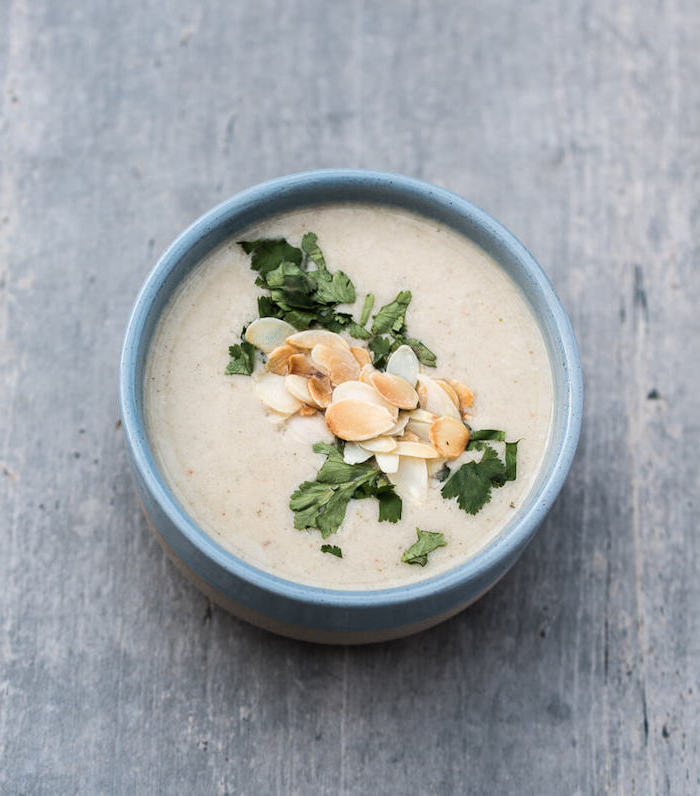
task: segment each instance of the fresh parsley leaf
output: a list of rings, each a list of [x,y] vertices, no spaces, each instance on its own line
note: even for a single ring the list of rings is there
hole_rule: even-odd
[[[479,461],[472,461],[462,465],[458,470],[454,471],[446,482],[441,491],[442,496],[447,499],[456,498],[460,508],[470,514],[476,514],[490,501],[492,489],[502,486],[507,479],[506,469],[495,449],[488,445],[484,445],[482,457]]]
[[[395,336],[396,347],[401,344],[405,344],[412,348],[420,363],[429,367],[436,367],[437,361],[436,355],[423,343],[415,338],[400,336]]]
[[[225,375],[251,375],[255,366],[255,347],[243,339],[240,344],[230,346],[228,350],[230,359],[225,371]]]
[[[373,320],[372,329],[372,333],[375,335],[391,332],[400,333],[405,330],[405,315],[412,298],[411,291],[401,291],[393,301],[383,306],[375,316]]]
[[[323,254],[317,242],[318,237],[315,233],[309,232],[304,234],[301,244],[302,249],[316,265],[320,271],[327,271],[327,268]]]
[[[406,563],[425,567],[428,562],[428,554],[436,549],[447,545],[443,533],[426,531],[416,528],[418,541],[416,542],[403,553],[401,560]]]
[[[480,429],[478,430],[472,430],[470,436],[470,441],[497,441],[504,442],[506,436],[504,431],[489,429]]]
[[[373,354],[373,364],[377,369],[385,370],[389,356],[395,348],[392,340],[385,336],[376,336],[369,342],[368,346]]]
[[[353,321],[351,321],[346,328],[348,332],[352,337],[360,339],[367,340],[371,338],[371,334],[367,330],[357,323]]]
[[[255,241],[240,241],[239,243],[247,254],[252,254],[251,263],[251,268],[263,275],[277,268],[279,264],[285,261],[300,265],[302,261],[302,250],[290,245],[285,239],[260,239]]]
[[[314,296],[316,302],[323,304],[329,304],[333,305],[343,303],[351,303],[355,301],[356,295],[354,286],[351,280],[343,271],[336,271],[332,276],[326,271],[319,271],[317,272],[311,272],[317,274],[318,287]]]
[[[259,317],[263,318],[266,317],[275,317],[279,318],[283,316],[283,312],[269,296],[260,295],[257,300]]]
[[[349,500],[376,497],[379,501],[381,521],[395,522],[401,515],[401,500],[384,474],[370,464],[347,464],[343,459],[342,448],[325,443],[318,443],[312,447],[315,452],[325,454],[327,458],[317,475],[316,480],[303,482],[291,496],[289,506],[295,513],[294,526],[299,529],[316,527],[324,538],[337,531],[343,521]]]
[[[370,314],[374,304],[375,298],[373,294],[367,294],[364,302],[359,323],[363,328],[369,319]]]
[[[505,476],[507,481],[515,480],[517,476],[517,466],[516,462],[518,441],[513,442],[506,442],[505,447]]]
[[[321,552],[331,554],[339,558],[343,558],[342,550],[339,546],[327,544],[321,545]]]

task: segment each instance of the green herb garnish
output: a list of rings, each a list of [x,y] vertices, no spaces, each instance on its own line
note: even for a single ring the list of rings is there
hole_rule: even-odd
[[[342,550],[339,546],[327,544],[323,544],[321,547],[321,553],[328,553],[335,556],[339,558],[343,558]]]
[[[374,304],[375,298],[373,294],[367,294],[364,302],[359,323],[363,328],[369,319],[370,314]]]
[[[425,567],[428,562],[428,554],[440,547],[446,546],[447,542],[445,541],[443,533],[426,531],[416,528],[418,541],[416,542],[403,553],[401,560],[406,563]]]
[[[461,509],[470,514],[477,514],[491,499],[492,489],[503,486],[507,482],[516,478],[516,458],[518,441],[505,443],[505,462],[500,458],[496,450],[483,440],[505,441],[505,432],[490,430],[473,431],[468,449],[483,451],[480,461],[472,461],[462,465],[457,471],[453,471],[440,492],[445,499],[456,498]]]
[[[244,338],[246,328],[244,327],[241,333],[241,343],[230,346],[228,350],[230,359],[225,371],[226,375],[251,375],[254,370],[256,349],[253,345],[247,342]]]
[[[412,348],[420,363],[430,367],[436,367],[436,355],[418,339],[407,336],[405,318],[407,309],[412,299],[411,291],[401,291],[393,301],[383,306],[374,317],[371,331],[374,336],[368,345],[373,353],[373,364],[380,369],[386,368],[388,357],[398,348],[402,345],[407,345]]]
[[[344,461],[341,447],[325,443],[318,443],[313,446],[314,452],[326,454],[327,458],[317,475],[316,480],[303,482],[291,496],[289,506],[295,513],[294,524],[297,529],[318,528],[324,538],[337,531],[343,521],[349,500],[376,497],[379,502],[379,521],[396,522],[401,516],[401,498],[393,491],[393,486],[382,472],[368,464],[348,464]]]

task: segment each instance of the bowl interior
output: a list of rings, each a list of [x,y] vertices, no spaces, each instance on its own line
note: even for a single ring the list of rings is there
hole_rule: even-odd
[[[512,558],[523,548],[550,507],[566,477],[577,444],[582,410],[582,383],[578,354],[571,326],[544,272],[521,243],[490,216],[460,197],[426,183],[387,173],[344,170],[330,170],[290,176],[256,186],[219,205],[194,223],[166,251],[148,277],[138,297],[127,330],[121,362],[120,395],[123,423],[137,469],[170,519],[208,557],[221,566],[274,591],[322,601],[352,600],[355,595],[371,595],[371,600],[415,598],[458,581],[482,576],[505,559]],[[474,557],[449,571],[412,585],[367,592],[338,591],[292,583],[253,567],[220,546],[190,519],[160,476],[145,431],[143,411],[143,376],[151,337],[163,309],[180,282],[207,253],[240,230],[271,216],[303,207],[340,202],[356,202],[396,206],[439,221],[476,242],[501,265],[521,289],[539,323],[550,359],[554,386],[554,406],[550,439],[540,472],[525,501],[496,538]]]

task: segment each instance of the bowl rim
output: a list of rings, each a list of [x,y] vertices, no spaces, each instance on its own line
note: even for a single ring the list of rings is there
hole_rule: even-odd
[[[583,378],[576,341],[569,319],[543,269],[520,241],[489,214],[461,196],[427,182],[395,173],[360,169],[322,169],[291,174],[260,183],[238,193],[207,211],[181,233],[160,257],[144,281],[133,306],[124,337],[119,366],[119,400],[122,425],[132,456],[132,463],[157,504],[177,529],[205,558],[231,575],[272,594],[314,606],[358,609],[373,606],[393,607],[432,597],[482,581],[485,575],[503,568],[504,562],[514,561],[530,540],[553,504],[567,476],[578,444],[583,408]],[[456,210],[507,249],[523,268],[550,312],[565,370],[568,375],[565,415],[560,445],[536,491],[529,494],[530,506],[500,534],[471,558],[446,571],[415,583],[379,589],[340,590],[303,584],[274,575],[247,562],[222,546],[194,522],[179,504],[155,465],[138,405],[139,349],[151,308],[163,283],[182,257],[207,234],[245,209],[279,192],[312,187],[320,190],[343,185],[374,185],[427,199],[436,206]]]

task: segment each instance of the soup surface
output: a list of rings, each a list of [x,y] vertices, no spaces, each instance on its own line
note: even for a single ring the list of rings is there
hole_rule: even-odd
[[[145,406],[148,435],[157,461],[173,493],[192,518],[221,545],[249,563],[281,577],[306,584],[341,589],[378,589],[406,584],[434,576],[465,561],[494,539],[524,503],[541,465],[549,436],[553,396],[550,364],[541,332],[523,295],[502,268],[472,242],[439,223],[397,209],[360,205],[329,205],[278,216],[241,233],[212,252],[192,272],[168,304],[152,340],[145,376]],[[475,398],[468,423],[475,429],[504,429],[509,440],[518,440],[517,478],[492,491],[490,501],[474,516],[441,495],[442,483],[431,477],[425,502],[403,501],[402,517],[397,523],[379,522],[376,499],[352,500],[338,532],[323,540],[318,530],[295,530],[289,498],[302,481],[313,480],[325,459],[287,423],[274,422],[256,393],[253,377],[225,374],[229,346],[240,341],[241,328],[258,317],[257,299],[261,294],[248,256],[235,241],[283,236],[296,247],[307,231],[316,233],[330,270],[347,272],[357,289],[357,302],[346,309],[358,317],[366,292],[376,295],[375,311],[405,289],[414,295],[406,316],[410,335],[423,341],[437,355],[437,368],[421,368],[428,376],[455,378],[472,388]],[[416,541],[416,528],[443,533],[446,545],[431,552],[425,567],[403,563],[401,554]],[[323,542],[342,547],[342,559],[320,551]],[[452,470],[480,455],[468,452],[448,464]],[[262,358],[258,355],[257,370],[263,371]]]

